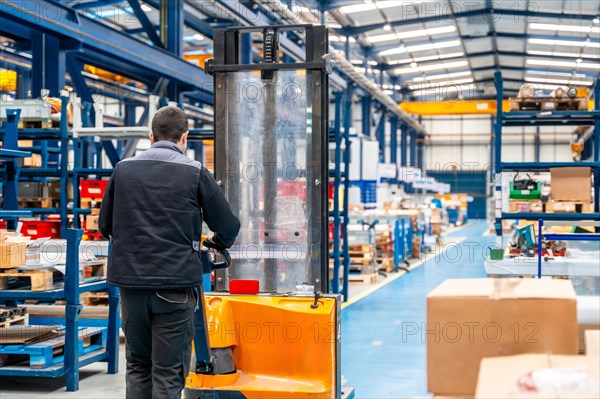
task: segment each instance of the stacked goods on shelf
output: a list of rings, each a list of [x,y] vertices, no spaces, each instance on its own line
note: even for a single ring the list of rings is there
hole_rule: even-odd
[[[593,212],[593,207],[591,191],[592,184],[591,177],[592,173],[591,168],[585,167],[563,167],[559,168],[550,168],[551,180],[551,196],[552,200],[546,203],[546,213],[553,213],[566,212],[575,213],[589,213]]]
[[[431,292],[427,298],[427,323],[422,335],[427,341],[428,390],[437,395],[463,395],[472,398],[475,393],[480,362],[483,358],[533,353],[548,355],[578,355],[578,344],[577,298],[571,282],[567,280],[511,279],[466,279],[462,280],[447,280]]]
[[[27,237],[18,237],[15,232],[0,231],[0,290],[9,288],[9,280],[29,280],[32,291],[43,291],[52,288],[53,282],[53,275],[52,271],[44,269],[28,270],[20,270],[25,265],[27,258],[26,249],[31,240]]]
[[[517,98],[509,98],[510,111],[588,111],[589,103],[587,89],[578,89],[574,87],[565,88],[560,87],[549,93],[545,93],[531,84],[526,84],[521,87]]]
[[[98,230],[98,220],[101,203],[109,180],[95,180],[89,179],[87,180],[82,180],[80,184],[80,189],[81,207],[89,209],[91,213],[85,217],[85,233],[83,239],[89,241],[105,240],[104,239]]]
[[[394,236],[393,231],[389,225],[386,230],[382,232],[378,232],[376,236],[376,260],[379,269],[389,273],[395,269],[394,258]]]

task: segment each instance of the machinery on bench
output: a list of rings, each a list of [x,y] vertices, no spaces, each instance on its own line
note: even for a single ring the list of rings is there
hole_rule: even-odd
[[[214,31],[215,59],[207,64],[207,71],[214,76],[215,142],[215,177],[241,222],[241,229],[235,244],[228,252],[223,250],[224,260],[211,265],[215,272],[215,291],[204,294],[204,301],[197,311],[193,358],[184,393],[185,399],[320,398],[337,399],[354,397],[353,389],[341,388],[341,296],[329,294],[327,181],[328,177],[328,74],[331,70],[328,54],[328,33],[326,27],[307,25],[261,27],[240,27]],[[289,63],[279,59],[278,37],[291,31],[305,31],[306,57],[305,62]],[[251,49],[260,38],[263,43],[263,60],[259,63],[251,63]]]
[[[515,236],[509,243],[509,252],[512,257],[517,256],[536,257],[538,253],[538,244],[535,233],[535,229],[533,225],[517,228]],[[567,246],[565,241],[546,240],[542,240],[542,256],[546,261],[556,256],[562,257],[566,255]]]

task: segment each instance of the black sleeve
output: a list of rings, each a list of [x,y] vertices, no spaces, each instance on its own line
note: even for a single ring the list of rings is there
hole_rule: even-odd
[[[228,248],[232,246],[240,230],[240,221],[233,213],[230,206],[220,188],[208,170],[203,166],[200,173],[199,190],[200,206],[202,211],[204,220],[212,232],[214,232],[213,241],[218,245]]]
[[[113,213],[114,191],[114,180],[118,169],[115,169],[106,188],[104,196],[102,201],[101,206],[98,222],[100,232],[105,239],[109,239],[112,234],[113,224]]]

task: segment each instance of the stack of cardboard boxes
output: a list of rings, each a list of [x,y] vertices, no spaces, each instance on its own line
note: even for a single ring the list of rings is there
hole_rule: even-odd
[[[569,280],[510,279],[469,279],[465,280],[447,280],[431,292],[427,299],[427,346],[428,390],[437,396],[491,398],[543,397],[547,398],[576,396],[528,396],[531,392],[520,391],[517,381],[521,376],[525,380],[530,372],[545,368],[552,368],[555,360],[561,367],[571,364],[586,367],[590,359],[578,355],[579,347],[576,294]],[[594,369],[585,370],[591,374],[590,379],[598,382]],[[511,369],[510,373],[503,373],[500,369]],[[600,363],[596,355],[595,360]]]

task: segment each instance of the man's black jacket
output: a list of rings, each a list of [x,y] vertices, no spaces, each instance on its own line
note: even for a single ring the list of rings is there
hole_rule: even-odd
[[[176,144],[168,141],[159,141],[148,150],[136,156],[117,163],[104,195],[99,218],[99,228],[102,235],[112,240],[112,251],[109,257],[108,281],[117,286],[133,288],[181,288],[196,285],[202,280],[202,265],[198,247],[203,219],[214,234],[214,242],[218,245],[229,248],[234,242],[239,231],[240,224],[216,182],[205,167],[185,156]]]

